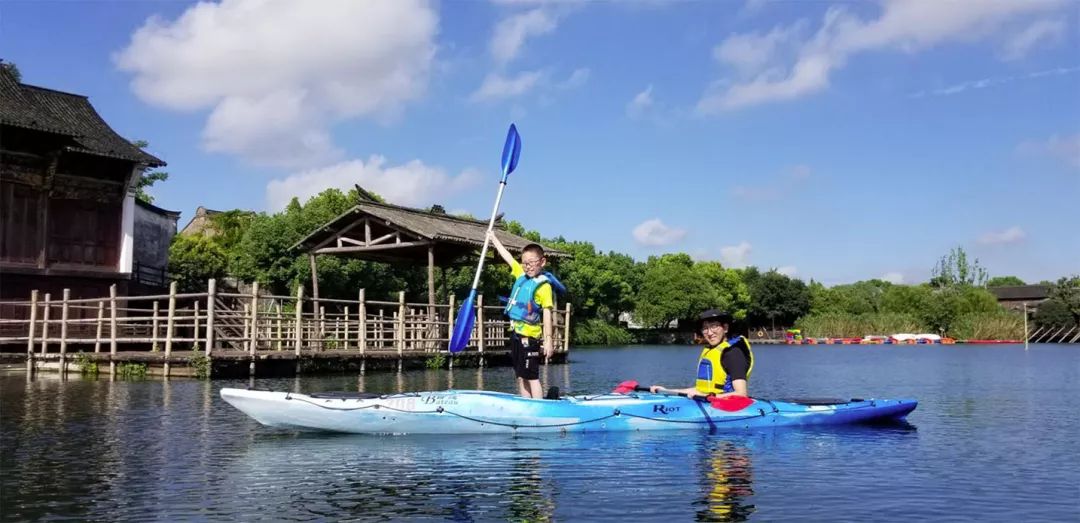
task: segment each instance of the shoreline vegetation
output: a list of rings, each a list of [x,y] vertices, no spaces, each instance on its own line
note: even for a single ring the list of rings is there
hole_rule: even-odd
[[[621,345],[644,341],[640,332],[689,332],[690,319],[706,307],[730,310],[736,319],[734,332],[795,327],[807,338],[857,337],[901,333],[929,333],[957,339],[1024,339],[1024,314],[1002,307],[988,287],[1026,284],[1015,276],[992,276],[959,247],[940,258],[928,282],[906,285],[875,279],[828,287],[757,267],[729,268],[716,261],[696,260],[686,253],[662,254],[639,261],[623,253],[598,251],[591,242],[568,240],[562,236],[544,237],[513,220],[500,225],[510,232],[572,254],[572,259],[549,261],[552,270],[567,287],[573,311],[572,343],[576,345]],[[301,204],[295,197],[281,213],[257,213],[234,210],[211,217],[211,230],[196,235],[176,236],[170,250],[170,272],[183,292],[200,291],[210,277],[255,281],[272,293],[290,295],[301,282],[310,281],[310,266],[305,253],[288,250],[295,242],[352,207],[359,193],[329,189]],[[362,287],[370,298],[392,297],[404,289],[409,300],[427,301],[425,267],[397,266],[324,255],[319,262],[320,294],[327,298],[351,298]],[[1028,319],[1030,328],[1074,328],[1080,321],[1080,275],[1071,275],[1039,283],[1049,288],[1049,297]],[[436,269],[436,299],[442,301],[467,293],[474,273],[472,267]],[[478,290],[489,297],[505,296],[513,282],[505,267],[486,263]],[[446,214],[437,204],[426,211]]]

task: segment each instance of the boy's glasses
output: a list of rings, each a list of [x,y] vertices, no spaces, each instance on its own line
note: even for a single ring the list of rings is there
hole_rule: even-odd
[[[525,260],[523,259],[521,264],[525,267],[535,267],[540,265],[542,261],[542,259],[529,260]]]
[[[724,325],[719,323],[715,323],[713,324],[707,324],[702,326],[701,330],[702,332],[717,331],[723,330]]]

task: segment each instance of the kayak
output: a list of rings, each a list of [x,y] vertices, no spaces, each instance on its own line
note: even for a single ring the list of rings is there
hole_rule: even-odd
[[[733,410],[717,408],[706,401],[673,395],[641,392],[570,396],[554,399],[532,399],[501,392],[458,390],[404,393],[387,395],[341,392],[303,394],[290,392],[229,388],[223,388],[220,393],[224,401],[266,426],[293,429],[367,434],[571,432],[693,429],[715,431],[741,430],[765,428],[857,424],[903,421],[917,406],[915,399],[785,400],[750,399],[746,406]]]

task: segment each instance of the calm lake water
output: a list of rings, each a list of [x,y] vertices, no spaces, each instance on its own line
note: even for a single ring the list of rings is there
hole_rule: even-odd
[[[454,388],[513,391],[510,368],[429,371],[289,379],[200,382],[192,380],[114,382],[42,375],[31,383],[22,375],[0,376],[0,518],[4,521],[56,520],[253,521],[389,520],[487,521],[515,520],[768,521],[1078,521],[1080,513],[1080,400],[1080,346],[936,346],[759,346],[750,392],[758,397],[916,397],[921,403],[904,428],[789,429],[714,435],[694,431],[530,436],[368,436],[305,434],[265,428],[223,402],[216,392],[223,387],[249,386],[300,391],[358,390],[384,392]],[[576,348],[569,364],[546,367],[542,379],[570,393],[604,392],[625,379],[676,386],[690,386],[698,349],[693,347]]]

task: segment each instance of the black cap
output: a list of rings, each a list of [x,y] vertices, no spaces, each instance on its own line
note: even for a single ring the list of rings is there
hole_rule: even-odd
[[[724,311],[717,309],[708,309],[700,314],[696,323],[697,330],[701,330],[702,324],[707,320],[716,320],[730,325],[733,320],[732,315]]]

